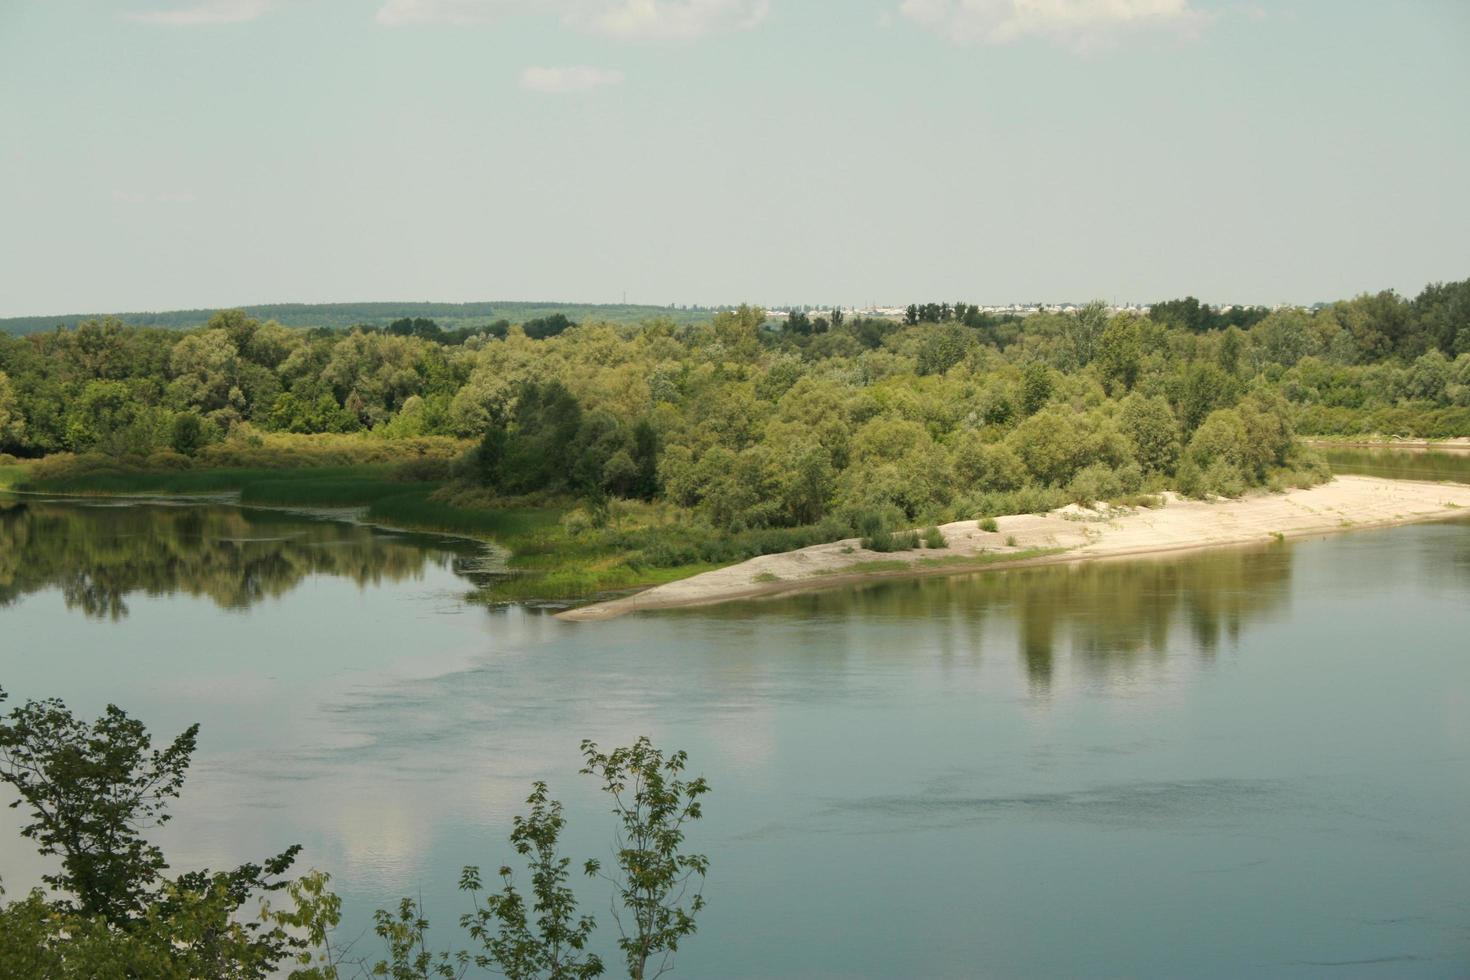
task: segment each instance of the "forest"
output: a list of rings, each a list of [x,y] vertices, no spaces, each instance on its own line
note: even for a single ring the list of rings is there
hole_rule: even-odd
[[[645,565],[666,567],[733,560],[748,554],[844,537],[861,526],[906,527],[1104,500],[1138,501],[1163,489],[1234,496],[1253,486],[1308,485],[1326,478],[1326,466],[1295,437],[1370,434],[1434,439],[1470,435],[1470,280],[1430,286],[1413,299],[1382,291],[1314,309],[1210,308],[1191,298],[1156,304],[1151,315],[1115,314],[1096,302],[1071,313],[994,318],[965,303],[914,304],[905,321],[802,312],[780,321],[746,306],[690,324],[657,317],[636,324],[576,323],[560,312],[516,323],[445,329],[428,317],[403,317],[378,327],[298,329],[236,311],[216,312],[202,328],[180,331],[100,321],[0,340],[0,453],[41,460],[32,477],[324,464],[400,464],[399,477],[429,488],[415,504],[468,508],[561,506],[568,536],[605,527],[609,506],[643,507],[647,535],[620,540]]]

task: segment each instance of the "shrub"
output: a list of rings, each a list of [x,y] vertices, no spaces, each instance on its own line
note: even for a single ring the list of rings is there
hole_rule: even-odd
[[[1203,471],[1218,462],[1231,466],[1239,473],[1247,459],[1247,435],[1245,426],[1239,413],[1232,409],[1220,409],[1210,414],[1199,427],[1190,441],[1186,453],[1186,461]]]
[[[593,521],[585,510],[579,507],[569,511],[560,518],[560,525],[568,536],[577,537],[585,533],[593,528]]]
[[[1087,506],[1097,501],[1119,498],[1125,490],[1117,473],[1110,467],[1102,463],[1095,463],[1079,471],[1069,483],[1067,491],[1073,503]]]
[[[993,517],[985,517],[979,521],[979,529],[986,532],[994,533],[998,531],[998,521]]]
[[[1008,515],[1030,513],[1043,514],[1069,502],[1066,493],[1058,489],[1033,485],[1024,487],[1012,492],[984,494],[978,498],[978,504],[971,512],[989,515]]]
[[[913,530],[892,530],[889,522],[882,514],[871,512],[861,516],[858,529],[862,539],[861,543],[863,548],[872,551],[885,553],[894,551],[913,550],[920,546],[920,533]]]
[[[947,542],[943,534],[937,526],[931,525],[924,530],[923,535],[923,543],[926,548],[937,549],[947,548]]]
[[[170,445],[174,452],[186,456],[192,456],[208,441],[204,422],[199,415],[191,411],[176,415],[172,421],[169,434]]]
[[[1206,492],[1225,497],[1237,497],[1244,494],[1247,484],[1237,467],[1223,459],[1217,459],[1206,468],[1203,475],[1203,485]]]
[[[953,466],[960,485],[983,491],[1010,491],[1022,486],[1026,480],[1026,469],[1014,451],[1004,445],[985,445],[977,433],[972,432],[966,434],[955,448]]]
[[[186,470],[192,468],[193,462],[189,457],[178,452],[167,450],[158,450],[148,455],[144,461],[144,464],[148,470]]]

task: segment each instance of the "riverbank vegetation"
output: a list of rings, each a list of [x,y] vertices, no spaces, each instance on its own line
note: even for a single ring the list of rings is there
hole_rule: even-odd
[[[772,320],[750,307],[718,313],[704,323],[576,324],[564,315],[449,334],[428,320],[346,330],[290,328],[236,311],[216,314],[204,328],[182,332],[101,322],[0,341],[0,451],[43,459],[17,480],[34,489],[74,492],[241,492],[243,501],[278,506],[359,506],[383,522],[494,537],[515,553],[499,597],[564,597],[648,584],[759,554],[856,535],[893,544],[893,533],[968,518],[1045,510],[1073,502],[1144,500],[1165,487],[1198,497],[1310,484],[1326,478],[1326,466],[1296,435],[1375,431],[1426,438],[1470,434],[1470,281],[1430,287],[1412,301],[1385,292],[1313,309],[1210,308],[1188,299],[1156,304],[1150,315],[1112,312],[1098,302],[1069,312],[998,318],[965,303],[916,303],[902,321],[827,313]]]
[[[374,930],[386,954],[379,960],[354,950],[355,941],[334,941],[343,910],[326,873],[316,870],[288,877],[303,848],[294,844],[273,857],[226,871],[176,873],[147,831],[169,822],[195,752],[200,726],[193,725],[158,750],[144,725],[113,704],[93,723],[54,700],[28,701],[0,718],[0,776],[28,821],[18,832],[53,862],[40,887],[0,907],[0,975],[21,980],[53,978],[144,977],[178,980],[288,976],[296,980],[340,980],[384,975],[405,980],[464,977],[471,965],[510,977],[591,978],[605,973],[601,957],[589,947],[598,921],[578,910],[577,892],[569,885],[571,860],[560,854],[564,810],[539,780],[527,800],[528,814],[514,818],[509,848],[527,863],[530,889],[524,893],[508,866],[500,865],[498,888],[486,892],[479,866],[465,866],[458,881],[471,909],[459,921],[475,948],[430,951],[422,903],[410,897],[374,914]],[[614,852],[610,861],[586,860],[580,870],[609,887],[618,947],[631,980],[644,980],[670,970],[681,943],[696,932],[709,860],[683,847],[688,827],[701,818],[707,780],[686,777],[687,754],[659,750],[647,737],[608,752],[584,739],[581,774],[593,777],[612,802]]]

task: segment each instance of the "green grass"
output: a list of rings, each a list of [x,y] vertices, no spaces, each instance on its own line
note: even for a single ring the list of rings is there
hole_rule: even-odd
[[[90,472],[22,482],[23,488],[30,491],[75,494],[194,494],[242,491],[253,484],[271,484],[276,488],[278,497],[287,498],[280,490],[287,484],[298,484],[300,497],[276,500],[271,502],[308,504],[321,502],[308,485],[366,481],[384,483],[393,466],[374,464],[290,470],[243,468],[108,472]],[[394,484],[402,490],[405,484]]]
[[[528,550],[539,549],[560,529],[559,520],[566,509],[553,507],[501,509],[460,507],[431,498],[433,486],[414,487],[399,482],[394,493],[383,496],[369,503],[366,517],[372,521],[397,526],[490,538],[507,547]]]
[[[914,567],[914,563],[898,559],[874,560],[858,562],[820,571],[819,575],[839,575],[896,572],[906,571]]]
[[[961,570],[982,568],[999,564],[1006,564],[1064,553],[1066,548],[1036,548],[1012,553],[984,553],[976,555],[952,555],[918,558],[911,562],[900,559],[874,560],[858,562],[820,571],[817,575],[879,574],[941,568]]]
[[[368,506],[382,499],[406,493],[404,482],[380,478],[367,478],[272,479],[249,483],[241,488],[241,503],[248,504],[287,506]]]
[[[14,487],[24,482],[28,467],[23,464],[0,465],[0,490]]]
[[[999,564],[1005,564],[1060,554],[1068,550],[1064,548],[1034,548],[1012,553],[985,553],[967,556],[957,555],[920,558],[914,563],[918,566],[928,568],[942,567],[949,568],[979,568]]]

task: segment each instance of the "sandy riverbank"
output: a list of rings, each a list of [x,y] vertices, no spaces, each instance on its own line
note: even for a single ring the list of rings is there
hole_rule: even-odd
[[[564,611],[558,618],[576,621],[604,620],[635,611],[697,606],[771,594],[831,587],[871,578],[960,573],[987,568],[1006,568],[1144,555],[1265,541],[1356,528],[1385,526],[1470,514],[1470,485],[1341,476],[1322,486],[1279,494],[1255,493],[1238,500],[1189,501],[1170,494],[1164,507],[1103,514],[1072,507],[1042,515],[999,517],[997,532],[982,531],[975,520],[942,525],[948,549],[879,554],[862,548],[855,539],[761,557],[621,598]]]
[[[1396,450],[1429,450],[1470,451],[1470,437],[1456,437],[1438,440],[1411,439],[1396,437],[1377,438],[1364,436],[1347,438],[1331,437],[1303,437],[1302,442],[1322,449],[1345,448],[1359,448]]]

